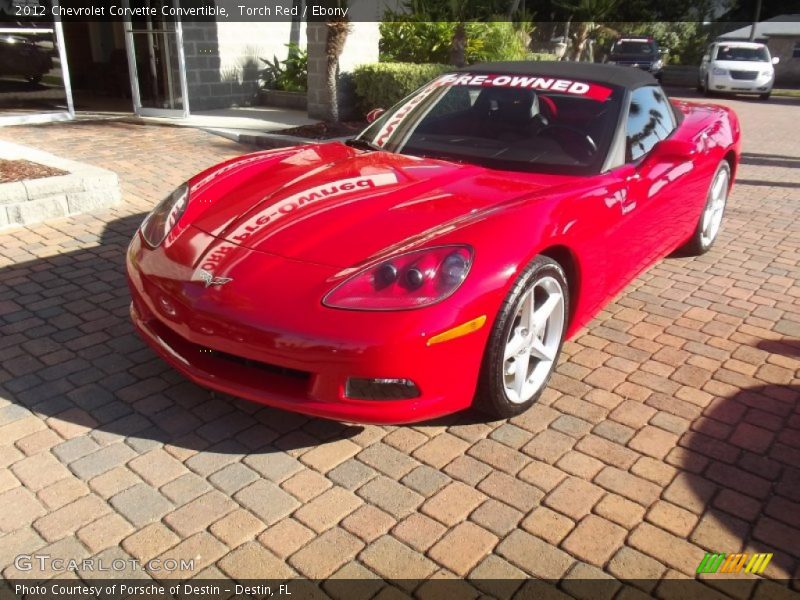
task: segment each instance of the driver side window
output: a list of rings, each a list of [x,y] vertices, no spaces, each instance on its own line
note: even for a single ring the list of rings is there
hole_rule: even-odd
[[[626,128],[626,162],[632,162],[647,154],[655,144],[669,136],[675,128],[675,118],[665,94],[659,86],[645,86],[635,90],[631,95]]]

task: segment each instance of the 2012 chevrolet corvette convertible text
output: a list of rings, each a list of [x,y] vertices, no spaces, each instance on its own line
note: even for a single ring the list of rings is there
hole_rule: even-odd
[[[576,332],[637,274],[674,250],[700,255],[715,242],[739,158],[740,130],[735,113],[721,106],[670,101],[651,75],[640,70],[597,64],[523,62],[484,64],[440,76],[387,111],[350,142],[322,143],[249,154],[210,168],[176,189],[147,216],[128,249],[127,262],[134,324],[147,342],[178,370],[201,385],[272,406],[345,421],[393,423],[420,421],[476,404],[498,417],[514,416],[532,405],[542,393],[558,360],[563,340]]]

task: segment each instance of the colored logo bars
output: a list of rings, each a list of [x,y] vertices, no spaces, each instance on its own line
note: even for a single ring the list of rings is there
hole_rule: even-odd
[[[722,573],[740,573],[744,567],[744,573],[762,574],[774,555],[771,553],[758,553],[750,555],[746,553],[729,554],[721,553],[706,553],[696,570],[696,574],[707,573],[705,574]]]

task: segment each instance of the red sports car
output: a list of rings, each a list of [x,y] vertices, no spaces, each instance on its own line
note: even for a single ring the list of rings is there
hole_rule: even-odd
[[[236,158],[198,174],[167,197],[146,218],[127,251],[133,322],[146,341],[179,371],[201,385],[272,406],[345,421],[391,423],[420,421],[478,404],[499,418],[514,415],[530,407],[542,393],[558,360],[563,340],[576,332],[642,270],[674,251],[702,254],[715,242],[739,158],[740,128],[734,112],[718,105],[671,102],[649,73],[617,66],[575,63],[519,62],[484,64],[440,76],[384,113],[354,139],[260,152]]]

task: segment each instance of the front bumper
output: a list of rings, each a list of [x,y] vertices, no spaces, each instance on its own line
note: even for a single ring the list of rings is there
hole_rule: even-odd
[[[160,356],[188,378],[203,386],[266,405],[320,417],[353,422],[402,423],[426,420],[467,408],[472,402],[489,327],[444,343],[428,346],[427,338],[471,318],[458,307],[437,304],[427,309],[386,313],[337,310],[322,306],[318,294],[302,290],[297,297],[280,299],[281,308],[262,295],[262,301],[253,305],[236,294],[253,295],[251,290],[231,284],[222,289],[204,290],[202,283],[185,280],[177,284],[161,249],[149,250],[140,243],[138,232],[128,251],[127,268],[132,297],[131,316],[138,333]],[[403,378],[415,382],[420,395],[409,399],[353,399],[345,396],[346,381],[350,378]],[[300,280],[319,280],[318,265],[307,265],[243,250],[250,255],[239,263],[254,259],[273,261],[276,272],[292,269]],[[159,277],[158,272],[171,273],[169,277]]]
[[[760,94],[770,92],[773,86],[774,80],[774,75],[760,76],[753,80],[737,79],[733,78],[730,74],[719,75],[709,74],[709,89],[713,91],[748,94]]]

